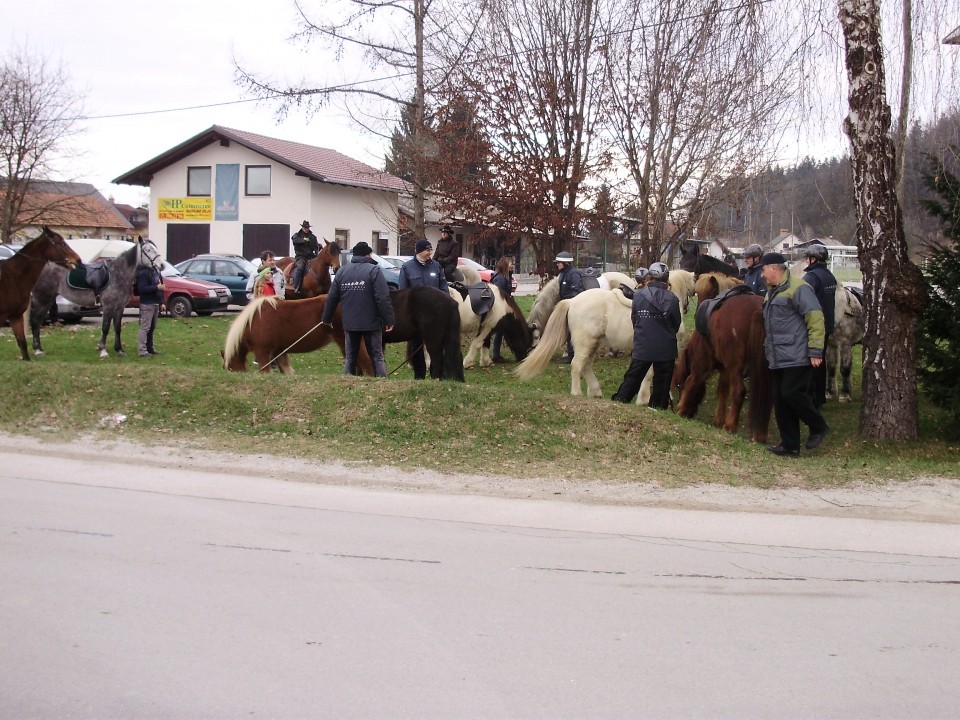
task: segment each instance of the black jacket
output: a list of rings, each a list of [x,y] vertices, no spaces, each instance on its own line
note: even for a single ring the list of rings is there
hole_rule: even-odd
[[[303,233],[302,229],[291,235],[291,240],[293,244],[295,257],[313,258],[316,257],[319,251],[319,246],[317,237],[313,232]]]
[[[653,281],[646,286],[635,291],[632,307],[631,317],[634,328],[634,342],[631,358],[635,360],[658,362],[673,360],[678,357],[677,334],[682,322],[679,298],[668,289],[666,284],[660,281]]]
[[[324,310],[322,322],[330,322],[338,305],[342,304],[343,326],[346,331],[366,332],[380,330],[385,326],[395,325],[395,317],[387,282],[380,268],[369,256],[354,256],[349,264],[341,267],[334,277]]]
[[[581,273],[575,268],[571,266],[565,266],[563,270],[558,274],[559,290],[559,300],[570,299],[580,294],[584,289],[583,281]]]
[[[162,305],[164,302],[164,296],[163,291],[157,286],[162,283],[162,277],[160,273],[151,266],[139,266],[136,274],[137,288],[137,293],[140,299],[140,305]]]
[[[399,289],[403,289],[423,286],[434,287],[443,291],[448,292],[448,284],[443,269],[439,263],[431,258],[425,265],[415,257],[402,265],[399,276]]]
[[[807,267],[803,280],[813,288],[824,315],[825,332],[828,336],[833,333],[835,324],[835,315],[837,280],[825,263],[817,262]]]

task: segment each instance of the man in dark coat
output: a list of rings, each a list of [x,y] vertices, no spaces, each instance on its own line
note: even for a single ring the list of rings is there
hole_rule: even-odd
[[[834,330],[837,282],[835,277],[826,265],[828,254],[825,246],[815,243],[808,247],[805,257],[809,263],[805,270],[803,280],[813,288],[824,315],[824,325],[825,329],[824,348]],[[811,386],[814,404],[818,408],[822,407],[826,400],[826,362],[814,369]]]
[[[766,285],[763,279],[761,270],[760,261],[763,254],[763,248],[758,244],[754,243],[747,246],[744,250],[744,256],[745,268],[742,277],[744,284],[751,288],[753,291],[762,297],[766,295]]]
[[[387,377],[382,342],[382,332],[392,330],[396,321],[390,297],[388,284],[379,266],[369,257],[373,250],[362,240],[354,246],[350,264],[341,267],[334,278],[326,302],[321,322],[329,328],[337,306],[342,303],[343,325],[346,337],[344,374],[356,374],[356,363],[362,340],[374,365],[376,377]]]
[[[558,301],[574,298],[584,290],[583,280],[580,272],[574,265],[574,259],[571,253],[565,251],[559,253],[555,258],[559,288]],[[559,361],[564,364],[571,364],[574,354],[574,350],[571,339],[568,334],[566,353]]]
[[[460,246],[454,237],[452,227],[446,224],[441,231],[441,238],[437,245],[434,255],[434,259],[443,268],[447,280],[452,282],[455,281],[463,280],[463,276],[458,269],[458,262],[460,255]]]
[[[436,260],[432,259],[432,244],[425,238],[421,238],[415,246],[415,256],[401,267],[399,278],[399,290],[423,286],[434,287],[446,293],[449,287],[442,267]],[[426,362],[421,341],[409,341],[407,345],[407,354],[415,379],[426,379]]]
[[[670,405],[669,386],[678,354],[677,335],[682,322],[679,298],[668,289],[669,269],[663,262],[652,263],[647,272],[648,284],[636,290],[634,294],[631,315],[634,328],[634,343],[631,355],[631,363],[618,390],[612,399],[625,403],[631,403],[638,393],[643,380],[652,365],[654,373],[649,408],[665,409]]]
[[[304,220],[299,230],[291,236],[295,258],[295,263],[292,282],[294,292],[300,293],[302,289],[302,281],[309,261],[318,256],[319,246],[317,237],[311,230],[309,221]]]

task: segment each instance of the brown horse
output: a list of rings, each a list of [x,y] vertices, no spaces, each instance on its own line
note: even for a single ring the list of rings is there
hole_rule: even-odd
[[[673,386],[681,388],[677,414],[683,417],[694,417],[705,396],[707,381],[714,371],[719,371],[717,390],[717,407],[711,422],[729,432],[737,432],[741,410],[746,394],[743,378],[746,373],[750,378],[750,405],[749,422],[753,439],[764,444],[767,440],[772,401],[772,382],[764,351],[765,331],[762,312],[762,298],[752,294],[740,294],[727,299],[708,317],[709,337],[697,330],[693,332],[681,355],[673,376]]]
[[[345,337],[342,322],[342,314],[339,306],[334,316],[332,329],[319,324],[323,314],[327,295],[299,300],[281,300],[273,296],[256,298],[247,304],[230,326],[222,355],[224,368],[231,371],[247,371],[247,354],[253,353],[261,372],[270,372],[273,362],[283,374],[294,372],[289,363],[289,354],[310,352],[323,348],[333,340],[345,354]],[[371,360],[362,344],[357,364],[363,374],[372,376],[374,372]]]
[[[743,280],[738,277],[731,276],[715,272],[701,274],[697,279],[695,285],[695,290],[698,300],[698,304],[702,304],[706,300],[716,297],[723,292],[736,285],[743,285]]]
[[[48,261],[72,269],[81,264],[81,259],[65,242],[59,234],[44,226],[41,235],[27,243],[21,250],[12,257],[4,261],[0,273],[0,325],[9,322],[24,360],[30,360],[25,336],[24,315],[29,305],[31,292]]]
[[[327,242],[320,251],[317,257],[310,260],[303,278],[301,290],[299,294],[293,291],[293,275],[295,258],[287,257],[276,259],[277,267],[283,270],[286,289],[286,297],[290,299],[302,299],[328,294],[332,281],[331,270],[336,271],[340,266],[341,247],[335,242]]]

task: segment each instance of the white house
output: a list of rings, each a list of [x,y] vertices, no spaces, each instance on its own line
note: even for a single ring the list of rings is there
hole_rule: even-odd
[[[266,248],[281,256],[293,253],[290,237],[306,219],[319,239],[335,240],[347,250],[363,239],[381,254],[396,254],[398,230],[398,195],[407,189],[401,179],[331,150],[215,125],[114,180],[115,183],[148,187],[150,191],[149,235],[172,264],[201,253],[231,253],[254,259]]]

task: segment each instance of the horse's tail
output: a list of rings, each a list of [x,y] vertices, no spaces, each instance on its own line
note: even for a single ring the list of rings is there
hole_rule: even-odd
[[[514,371],[515,376],[522,380],[530,380],[541,372],[549,363],[556,351],[566,343],[568,331],[567,319],[571,300],[563,300],[557,304],[547,323],[539,343]]]
[[[273,296],[265,296],[253,300],[247,304],[231,325],[226,338],[224,350],[222,354],[224,368],[233,371],[241,371],[246,369],[246,356],[248,352],[248,346],[245,341],[255,317],[261,310],[264,304],[269,304],[271,308],[276,306],[277,298]]]
[[[680,389],[676,412],[679,416],[690,418],[695,416],[706,394],[707,379],[712,372],[714,365],[712,350],[708,339],[695,330],[684,347],[674,371],[672,384]]]
[[[443,379],[455,380],[461,382],[465,382],[461,341],[461,322],[459,306],[451,301],[448,315],[446,331],[443,338]]]
[[[750,380],[750,399],[749,422],[751,431],[755,438],[765,441],[773,403],[773,390],[772,375],[765,354],[765,329],[762,311],[758,309],[752,316],[747,347],[749,376]]]

